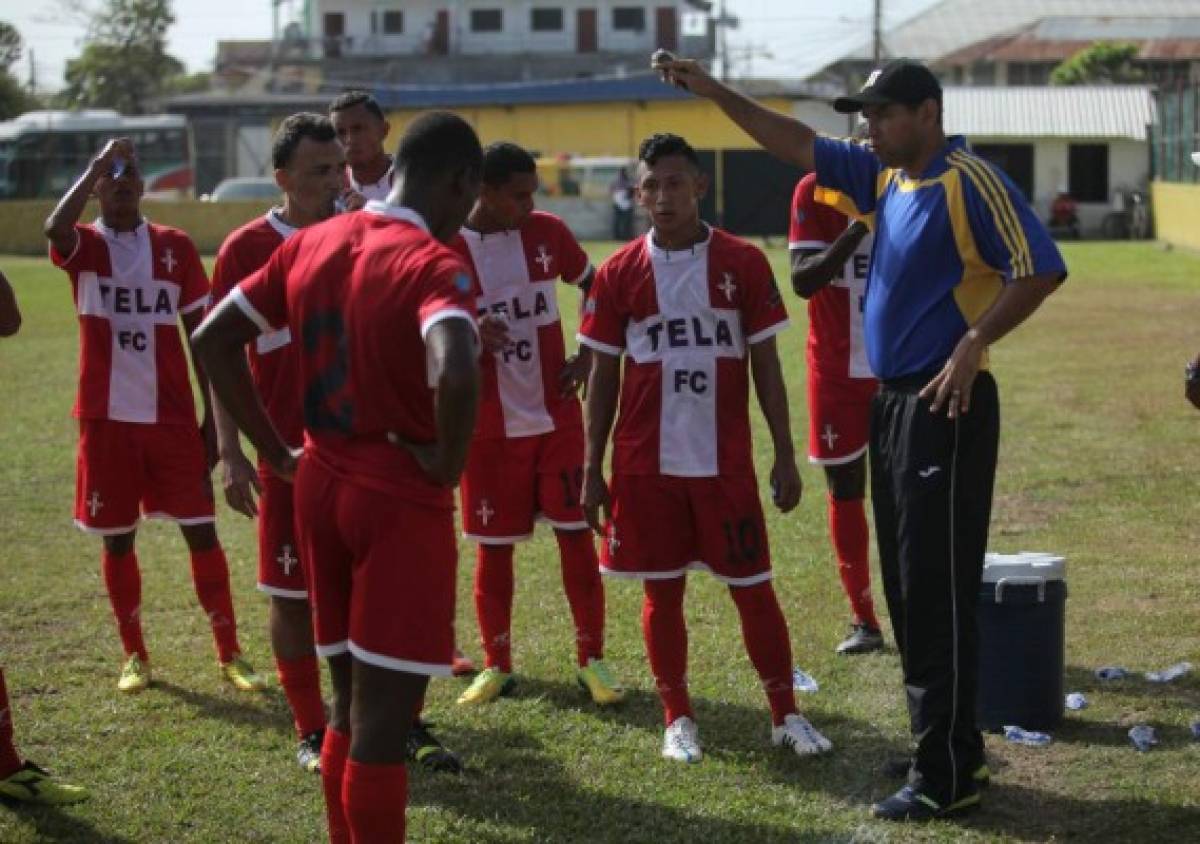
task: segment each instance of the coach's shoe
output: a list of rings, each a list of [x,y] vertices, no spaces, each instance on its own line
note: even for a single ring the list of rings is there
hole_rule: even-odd
[[[625,691],[619,681],[615,678],[602,658],[590,658],[586,666],[577,670],[577,681],[582,688],[589,693],[593,701],[599,705],[609,705],[622,702],[625,697]]]
[[[981,801],[977,790],[973,790],[955,802],[944,805],[910,785],[905,786],[885,800],[872,806],[872,815],[877,818],[892,821],[906,821],[921,822],[956,815],[977,807]]]
[[[463,772],[463,765],[458,756],[446,748],[432,733],[430,729],[433,725],[418,718],[410,728],[406,748],[406,757],[408,761],[417,762],[429,769],[440,772],[459,774]]]
[[[325,730],[321,729],[305,736],[298,744],[296,755],[297,762],[304,771],[320,774],[320,762]]]
[[[451,667],[451,672],[454,677],[462,677],[472,674],[475,670],[475,665],[472,659],[456,648],[453,655]]]
[[[836,653],[842,655],[850,655],[866,653],[881,650],[884,643],[883,637],[880,630],[861,623],[854,623],[851,634],[837,646]]]
[[[884,776],[894,779],[903,779],[907,778],[912,767],[912,757],[895,757],[885,761],[881,769]],[[976,788],[987,788],[991,783],[991,770],[985,761],[979,765],[972,773],[972,780]]]
[[[129,656],[123,667],[117,686],[118,691],[125,693],[137,693],[143,691],[150,685],[151,679],[150,668],[148,662],[142,660],[136,653]]]
[[[46,805],[62,805],[74,803],[84,800],[89,796],[87,791],[82,787],[55,781],[47,771],[30,761],[26,760],[23,767],[6,778],[0,780],[0,796],[24,802]]]
[[[246,659],[240,654],[235,654],[231,661],[220,664],[220,670],[223,677],[237,689],[243,691],[261,691],[267,689],[267,681],[262,675],[258,674]]]
[[[664,758],[691,763],[699,762],[703,757],[703,752],[699,743],[698,726],[693,719],[687,716],[680,716],[665,729],[662,753]]]
[[[797,755],[804,756],[824,754],[832,750],[832,743],[825,737],[806,719],[798,713],[787,714],[783,725],[772,727],[771,740],[774,745],[792,748]]]
[[[458,705],[472,706],[486,704],[501,696],[509,695],[517,683],[511,673],[506,673],[495,667],[488,667],[476,675],[472,683],[457,699]]]

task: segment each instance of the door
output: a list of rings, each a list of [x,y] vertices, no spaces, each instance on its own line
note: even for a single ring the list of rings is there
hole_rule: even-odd
[[[439,55],[445,55],[449,53],[449,11],[440,9],[437,13],[431,45],[432,52]]]
[[[577,11],[577,53],[594,53],[598,50],[597,29],[597,12],[595,8],[582,8]]]
[[[324,54],[328,58],[336,58],[341,56],[342,42],[345,31],[345,14],[340,12],[330,12],[323,15]]]
[[[672,7],[657,7],[656,12],[656,47],[675,52],[678,48],[678,19],[676,9]]]

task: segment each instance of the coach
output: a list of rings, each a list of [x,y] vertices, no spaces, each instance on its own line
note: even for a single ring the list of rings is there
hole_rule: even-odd
[[[766,109],[712,79],[696,62],[670,59],[656,65],[668,81],[711,99],[772,154],[817,174],[817,199],[870,222],[877,233],[863,307],[868,359],[882,386],[872,405],[870,448],[873,502],[885,592],[901,659],[915,749],[906,786],[872,808],[877,817],[892,820],[929,820],[978,805],[978,789],[988,775],[975,718],[978,652],[975,607],[987,541],[999,432],[997,384],[987,371],[987,348],[1025,320],[1067,275],[1061,255],[1023,196],[1001,171],[969,151],[964,139],[943,134],[941,85],[924,65],[901,58],[872,73],[860,93],[835,100],[835,109],[847,113],[862,111],[868,125],[869,147],[818,136],[811,127]]]

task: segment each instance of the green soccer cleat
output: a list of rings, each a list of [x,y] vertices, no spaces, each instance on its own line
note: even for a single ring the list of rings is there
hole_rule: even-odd
[[[220,671],[224,679],[240,691],[261,691],[267,689],[267,681],[262,675],[258,674],[248,661],[239,654],[235,654],[233,658],[228,662],[220,664]]]
[[[27,759],[22,768],[6,778],[0,780],[0,796],[23,802],[44,805],[63,805],[75,803],[86,799],[89,795],[83,787],[55,781],[47,771]]]
[[[148,688],[151,682],[151,674],[148,662],[142,660],[136,653],[129,656],[123,667],[117,685],[118,691],[129,694],[138,693]]]
[[[510,694],[517,683],[511,673],[506,673],[495,667],[488,667],[476,675],[470,686],[457,699],[458,705],[471,706],[476,706],[488,703],[502,696]]]
[[[622,702],[625,698],[625,691],[619,681],[615,678],[602,658],[590,658],[586,666],[577,670],[577,681],[584,690],[589,693],[593,701],[599,705],[610,705]]]
[[[446,773],[459,774],[463,772],[463,765],[458,756],[444,746],[431,732],[432,724],[419,719],[410,727],[406,747],[406,760],[412,762],[416,762],[431,770]]]

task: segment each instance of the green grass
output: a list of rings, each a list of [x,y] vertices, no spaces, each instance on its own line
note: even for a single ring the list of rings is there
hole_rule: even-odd
[[[1200,743],[1191,742],[1186,725],[1200,714],[1200,675],[1160,688],[1137,678],[1103,686],[1090,676],[1094,666],[1119,663],[1140,671],[1200,657],[1200,586],[1196,494],[1200,477],[1199,416],[1182,398],[1182,367],[1200,346],[1200,259],[1144,244],[1074,244],[1064,247],[1073,276],[1032,321],[994,349],[993,367],[1001,384],[1003,435],[991,548],[1051,550],[1068,556],[1067,689],[1087,692],[1093,706],[1068,717],[1050,748],[1030,749],[987,739],[997,774],[981,811],[965,821],[907,830],[869,821],[866,807],[894,787],[876,772],[881,759],[906,747],[906,723],[895,651],[849,660],[832,655],[848,617],[828,545],[822,475],[804,466],[807,493],[797,513],[769,518],[778,590],[791,627],[795,657],[823,686],[800,703],[836,746],[830,757],[804,761],[768,747],[766,705],[742,647],[734,609],[724,589],[705,575],[690,578],[691,687],[709,756],[695,767],[660,759],[661,722],[639,630],[640,590],[628,582],[608,582],[608,658],[633,690],[625,706],[600,713],[585,703],[573,682],[571,630],[549,533],[519,548],[514,638],[519,685],[516,696],[474,713],[454,708],[461,680],[432,684],[428,712],[471,768],[461,779],[412,771],[408,835],[419,842],[721,842],[1095,839],[1108,841],[1200,839]],[[70,527],[76,430],[69,416],[76,368],[75,322],[66,279],[42,260],[0,260],[16,287],[27,319],[20,335],[0,345],[0,655],[8,677],[20,749],[94,792],[90,802],[64,810],[0,807],[0,841],[314,841],[324,832],[318,781],[296,768],[287,708],[278,689],[257,697],[234,692],[217,679],[207,626],[193,599],[183,543],[174,527],[152,522],[140,534],[145,626],[156,672],[157,687],[135,699],[116,696],[119,647],[98,569],[99,543]],[[255,590],[253,525],[223,509],[218,524],[230,558],[243,641],[252,662],[269,669],[265,602]],[[790,296],[795,326],[781,337],[798,448],[805,442],[803,308]],[[479,657],[470,594],[472,550],[464,545],[460,558],[460,640]],[[1133,751],[1124,732],[1139,721],[1158,725],[1163,743],[1148,755]],[[760,473],[768,460],[761,422],[755,422]],[[775,247],[770,252],[781,279],[786,255]]]

